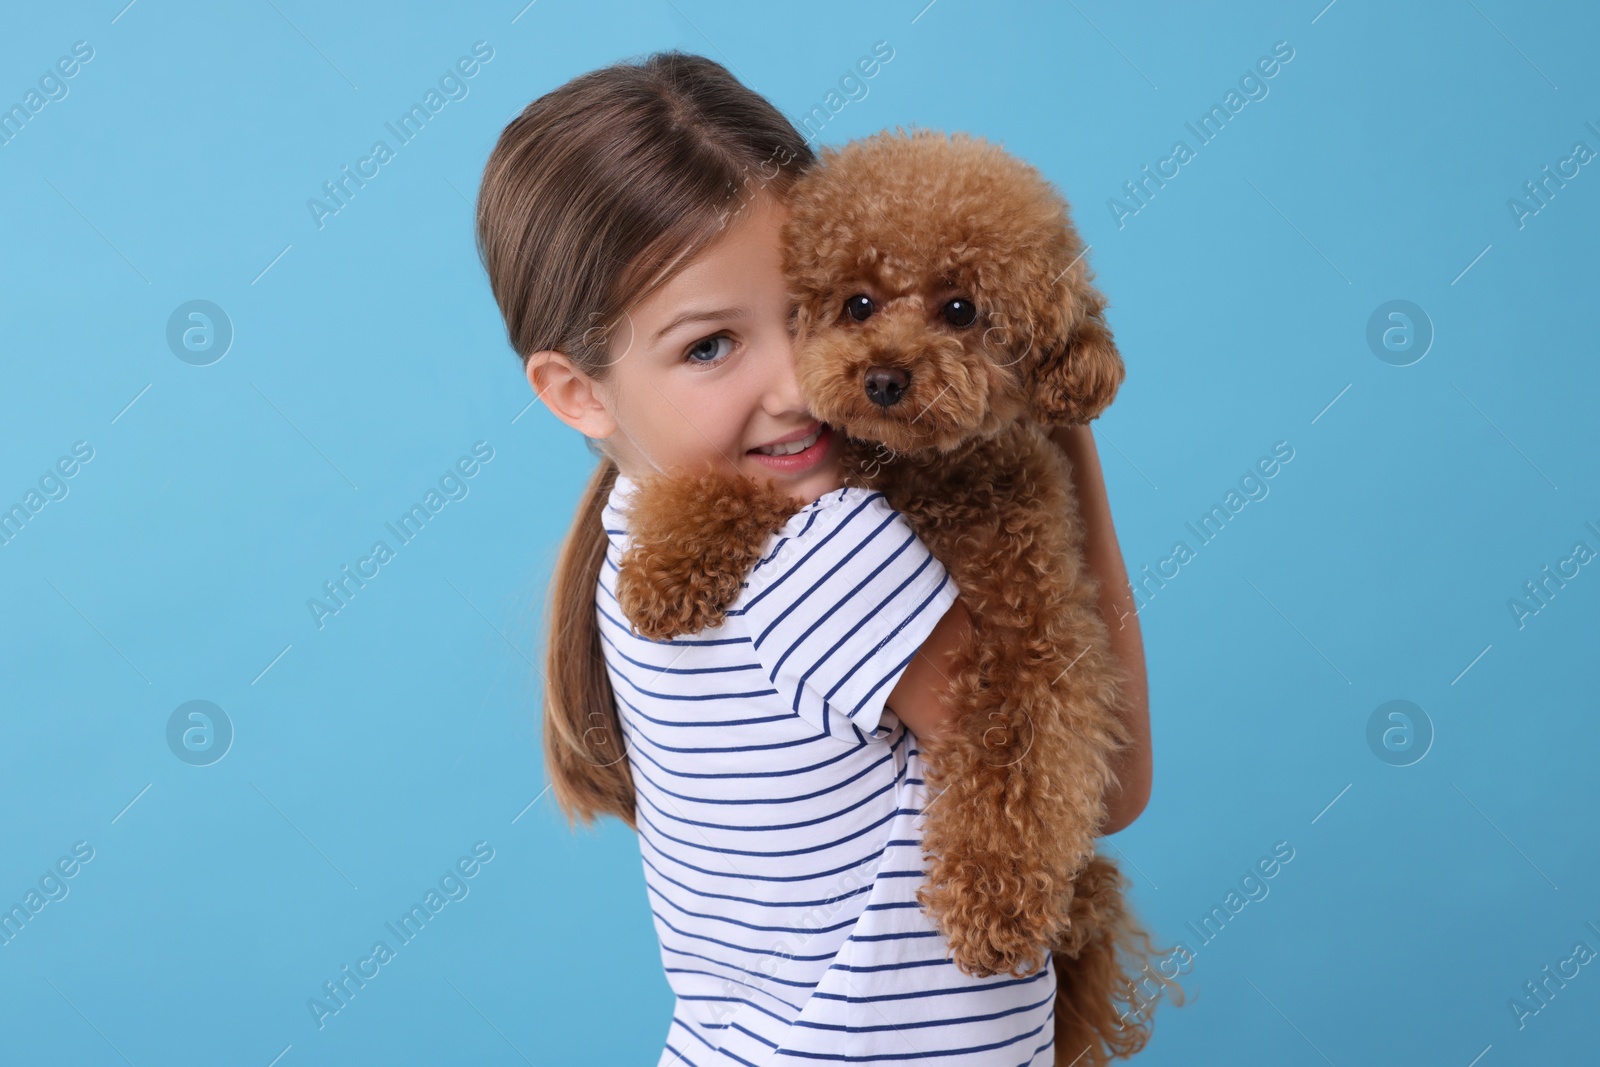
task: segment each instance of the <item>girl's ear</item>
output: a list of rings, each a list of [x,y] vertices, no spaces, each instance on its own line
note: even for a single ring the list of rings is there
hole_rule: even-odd
[[[537,396],[557,418],[590,438],[603,439],[615,432],[616,424],[601,396],[598,383],[578,369],[565,354],[553,349],[532,353],[526,363],[526,375]]]

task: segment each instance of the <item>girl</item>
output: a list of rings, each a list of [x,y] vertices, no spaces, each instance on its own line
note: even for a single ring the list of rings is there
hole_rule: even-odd
[[[842,486],[833,433],[810,415],[792,372],[789,312],[778,243],[787,189],[814,157],[807,143],[772,105],[706,58],[671,51],[589,72],[536,100],[505,128],[487,163],[477,208],[477,244],[514,348],[536,393],[559,419],[584,433],[600,458],[557,565],[552,591],[545,697],[544,750],[554,795],[572,823],[614,813],[636,830],[664,966],[677,1001],[658,1066],[790,1063],[779,1057],[940,1064],[1052,1064],[1055,973],[1049,964],[1025,979],[964,975],[914,899],[922,870],[919,827],[924,803],[920,742],[946,726],[944,659],[971,637],[955,584],[879,493]],[[655,470],[712,467],[771,481],[804,503],[753,570],[722,626],[665,643],[635,636],[617,608],[613,582],[628,539],[625,506],[638,478]],[[1081,426],[1056,437],[1070,453],[1114,649],[1135,680],[1125,713],[1138,743],[1124,754],[1104,833],[1123,828],[1143,809],[1151,780],[1142,647],[1089,430]]]

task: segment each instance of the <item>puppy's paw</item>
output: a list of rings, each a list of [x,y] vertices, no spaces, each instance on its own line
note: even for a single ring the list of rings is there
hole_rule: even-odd
[[[693,475],[658,473],[640,479],[628,504],[629,549],[622,556],[616,594],[622,610],[636,632],[653,640],[667,640],[720,625],[769,537],[803,505],[780,490],[748,478],[718,472]]]

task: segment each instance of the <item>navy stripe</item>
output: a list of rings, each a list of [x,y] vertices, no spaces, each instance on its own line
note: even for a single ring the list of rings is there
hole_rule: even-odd
[[[614,676],[628,683],[630,688],[639,693],[662,700],[697,702],[720,700],[752,701],[763,696],[775,695],[776,691],[771,688],[736,691],[725,690],[705,692],[679,693],[646,690],[626,674],[618,670],[614,664],[608,664]],[[739,664],[714,670],[708,669],[693,672],[704,674],[727,674],[749,669],[747,665]],[[614,648],[614,644],[602,631],[600,635],[604,645]],[[755,664],[756,669],[760,670],[760,664]]]
[[[765,628],[753,636],[752,643],[758,650],[776,626],[806,603],[807,599],[842,567],[863,552],[880,533],[894,521],[893,515],[887,517],[867,535],[863,542],[851,546],[845,556],[831,567],[802,593],[793,597],[788,607],[784,608]],[[791,576],[802,571],[806,562],[822,548],[820,544],[760,593],[750,599],[745,608],[745,614],[771,592],[777,585]],[[811,627],[803,633],[802,637],[807,636],[821,621],[814,620]],[[844,528],[829,533],[830,538]],[[836,604],[830,611],[838,609]]]
[[[724,899],[742,903],[755,904],[775,908],[816,907],[834,903],[843,897],[824,898],[799,901],[780,901],[742,897],[730,894],[714,893],[700,889],[670,877],[644,855],[643,862],[659,879],[684,889],[695,896],[712,899]],[[650,881],[647,877],[647,888]],[[856,895],[851,893],[844,896]]]
[[[675,822],[687,825],[733,832],[761,832],[766,833],[792,830],[819,825],[857,811],[878,798],[888,794],[892,797],[898,787],[898,781],[888,781],[872,792],[861,797],[849,805],[814,818],[790,823],[760,824],[751,825],[725,824],[687,818],[667,812],[653,801],[649,801],[654,809]]]
[[[752,596],[744,606],[746,610],[776,590],[792,574],[802,570],[802,565],[827,547],[831,541],[849,527],[852,520],[871,504],[873,500],[881,498],[882,494],[875,493],[860,501],[858,505],[846,516],[845,520],[827,534],[792,567],[781,575],[771,580],[761,592]],[[751,578],[759,573],[759,569],[752,569]]]
[[[882,755],[847,778],[837,780],[822,788],[808,793],[785,797],[716,798],[686,794],[667,789],[635,763],[629,765],[636,780],[641,778],[657,792],[695,804],[739,805],[774,804],[788,804],[817,798],[839,790],[880,769],[884,763],[893,761],[897,750],[911,734],[909,730],[902,730],[899,739],[892,742]],[[922,779],[904,779],[909,782],[920,784]]]
[[[698,1067],[698,1065],[692,1060],[681,1050],[672,1045],[669,1040],[666,1046],[667,1050],[675,1056],[674,1067],[678,1064],[682,1064],[686,1067]],[[687,1026],[680,1028],[688,1030]]]
[[[812,527],[821,511],[818,507],[807,508],[808,514],[804,526],[793,535],[780,537],[774,543],[772,551],[757,561],[756,567],[763,566],[772,560],[791,539],[803,539],[805,535]]]
[[[853,935],[850,940],[858,942],[888,941],[895,940],[937,938],[939,935],[937,930],[920,930],[877,935]],[[909,906],[914,907],[918,906],[915,901],[911,901]]]
[[[610,637],[603,628],[599,631],[601,638],[614,649],[621,660],[657,675],[698,675],[735,672],[761,669],[761,664],[757,661],[740,662],[736,664],[693,667],[675,667],[671,665],[679,661],[684,657],[682,652],[665,666],[658,666],[627,655]],[[723,639],[720,643],[729,644],[744,644],[746,639],[738,638]],[[620,675],[630,681],[625,673]]]
[[[813,988],[811,984],[782,978],[775,975],[760,974],[725,960],[718,959],[694,952],[673,947],[668,941],[662,941],[662,952],[685,956],[732,969],[758,979],[758,984],[753,985],[736,978],[727,978],[728,981],[735,981],[753,991],[765,993],[781,1003],[790,1004],[765,988],[767,983],[773,983],[793,989],[809,990]],[[674,968],[664,964],[667,973],[672,973]],[[789,1005],[798,1013],[799,1005]],[[710,977],[720,977],[711,973]]]
[[[912,621],[921,616],[923,609],[939,594],[938,588],[927,596],[907,620],[903,622],[882,639],[879,644],[862,657],[842,675],[824,696],[824,713],[825,719],[834,696],[851,678]],[[894,602],[902,590],[926,570],[932,560],[931,555],[885,599],[871,615],[863,611],[858,623],[841,637],[807,673],[806,679],[826,662],[851,638],[888,603]],[[890,678],[897,677],[915,654],[914,649],[875,684],[865,697],[845,713],[852,721]],[[901,545],[889,559],[895,559],[905,547],[914,542],[913,537]],[[869,576],[874,578],[888,561]]]
[[[698,1033],[694,1027],[683,1023],[674,1016],[672,1021],[677,1024],[678,1029],[690,1035],[703,1044],[706,1048],[714,1053],[718,1052],[717,1048]],[[666,1047],[685,1064],[692,1063],[683,1052],[672,1045],[669,1040]]]
[[[913,649],[874,685],[848,714],[854,719],[860,712],[890,680],[899,677],[919,649]],[[947,574],[940,585],[932,591],[917,605],[910,618],[885,637],[880,649],[896,636],[912,621],[921,618],[924,610],[949,586],[954,584]],[[869,661],[870,654],[852,669],[852,673]],[[923,568],[918,568],[919,575]]]
[[[676,770],[660,762],[642,748],[628,754],[637,754],[655,766],[677,778],[696,779],[721,779],[744,778],[780,777],[804,774],[830,766],[850,758],[859,749],[845,748],[835,755],[815,764],[799,767],[787,767],[770,771],[748,772],[692,772]]]
[[[799,1013],[800,1005],[788,1001],[764,987],[765,976],[762,976],[762,985],[752,986],[739,980],[739,985],[754,992],[759,992],[790,1009],[791,1015]],[[715,979],[721,982],[733,982],[738,980],[711,972],[689,967],[680,967],[664,966],[665,974],[692,974]],[[732,997],[734,1001],[748,1004],[761,1010],[759,1006],[744,998]],[[683,995],[680,999],[694,999]]]
[[[682,646],[699,647],[748,643],[748,638],[742,635],[728,638],[702,639],[679,637],[666,641],[660,641],[635,634],[628,623],[597,605],[597,609],[602,617],[611,623],[623,634],[633,640],[657,646],[677,647]],[[620,607],[613,592],[609,589],[605,589],[607,596],[620,613]],[[611,564],[614,570],[616,564]]]
[[[1027,985],[1043,981],[1047,975],[1047,966],[1024,978],[1004,977],[981,984],[950,986],[936,989],[920,987],[900,993],[867,996],[834,994],[818,991],[812,995],[820,999],[830,999],[854,1003],[887,1002],[953,994],[970,994],[976,989],[987,989]]]
[[[832,876],[862,866],[880,853],[875,849],[862,858],[831,868],[794,875],[767,875],[713,870],[692,864],[676,855],[663,851],[641,833],[641,843],[647,844],[663,857],[681,866],[700,873],[720,878],[735,878],[748,881],[767,882],[792,882],[811,881]]]
[[[710,852],[727,855],[767,858],[773,858],[811,854],[832,849],[849,842],[887,823],[897,815],[908,813],[915,814],[914,809],[895,808],[869,823],[840,838],[822,843],[793,849],[768,850],[753,850],[732,848],[675,837],[667,833],[647,817],[640,808],[635,810],[639,821],[665,840],[704,852]]]
[[[657,909],[651,908],[652,915],[659,923],[679,935],[696,942],[708,942],[756,957],[765,957],[773,954],[771,948],[756,948],[716,938],[704,933],[683,929],[669,921]],[[831,950],[826,953],[813,955],[789,954],[784,958],[815,962],[830,958],[834,954]]]
[[[678,996],[678,1000],[685,1001],[715,1002],[741,1004],[748,1006],[767,1015],[780,1023],[789,1023],[786,1018],[763,1007],[745,998],[725,995],[695,994],[683,993]]]
[[[804,646],[819,629],[838,611],[844,608],[855,595],[916,540],[910,534],[890,555],[829,609],[816,616],[808,627],[790,643],[789,647],[777,661],[770,676],[775,678],[784,661],[794,652]],[[825,665],[842,644],[894,600],[892,594],[871,607],[850,605],[860,616],[856,625],[819,657],[815,658],[811,665],[800,677],[802,687]],[[853,550],[850,556],[843,560],[806,591],[804,597],[809,598],[846,562],[867,546],[862,545]],[[756,648],[787,615],[806,602],[802,599],[795,602],[752,642]],[[841,681],[824,694],[823,713],[826,730],[831,698],[845,680]],[[797,711],[801,692],[797,688],[795,703]],[[882,530],[881,526],[873,532],[873,538]],[[860,666],[864,659],[851,669],[851,673]],[[892,515],[884,525],[893,520]]]
[[[1040,1000],[1011,1007],[1001,1011],[983,1014],[931,1020],[902,1021],[897,1024],[893,1023],[878,1025],[856,1025],[824,1024],[803,1020],[796,1020],[792,1025],[820,1029],[861,1033],[943,1026],[961,1025],[1001,1018],[1024,1011],[1033,1010],[1044,1006],[1054,998],[1055,993],[1052,989],[1050,996]]]
[[[724,746],[673,746],[657,741],[635,724],[632,731],[656,748],[663,751],[683,753],[729,753],[766,751],[812,745],[827,739],[820,736],[801,737],[767,744]]]
[[[938,593],[936,589],[920,604],[915,612],[887,635],[880,644],[867,652],[849,669],[825,695],[826,699],[831,700],[840,688],[862,667],[871,661],[874,655],[921,613],[921,609]],[[899,584],[879,605],[878,611],[885,604],[896,602],[901,592],[927,570],[932,560],[930,556]],[[858,622],[836,641],[825,654],[824,659],[830,658],[870,620],[875,616],[863,613]],[[916,542],[913,536],[903,543],[889,559],[851,591],[851,596],[855,595],[866,582],[877,575],[907,547]]]
[[[805,1052],[780,1048],[776,1054],[812,1059],[856,1063],[889,1060],[899,1061],[949,1056],[989,1051],[1010,1046],[1032,1038],[1044,1030],[1044,1023],[1024,1033],[1004,1040],[977,1045],[931,1051],[865,1056],[840,1053],[834,1054]]]
[[[820,935],[845,928],[857,921],[853,915],[830,925],[812,926],[790,926],[754,924],[719,915],[689,911],[680,907],[665,897],[654,887],[647,887],[648,891],[654,894],[681,915],[689,918],[710,920],[761,933]],[[831,946],[827,952],[808,956],[787,956],[783,957],[814,961],[829,959],[835,954]],[[688,933],[667,923],[674,931],[698,939],[711,940],[715,943],[724,944],[703,933]],[[774,955],[771,948],[762,951],[746,949],[755,955]],[[660,918],[660,911],[652,907],[652,914]],[[871,889],[869,884],[857,892],[865,892]]]

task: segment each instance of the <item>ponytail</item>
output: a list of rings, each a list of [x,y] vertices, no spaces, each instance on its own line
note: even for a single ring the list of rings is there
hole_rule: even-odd
[[[592,824],[599,815],[614,814],[636,830],[634,789],[624,741],[602,649],[596,607],[596,590],[608,545],[602,514],[615,482],[618,467],[608,458],[602,458],[589,482],[559,556],[551,584],[545,679],[543,744],[547,773],[555,798],[571,825]]]

